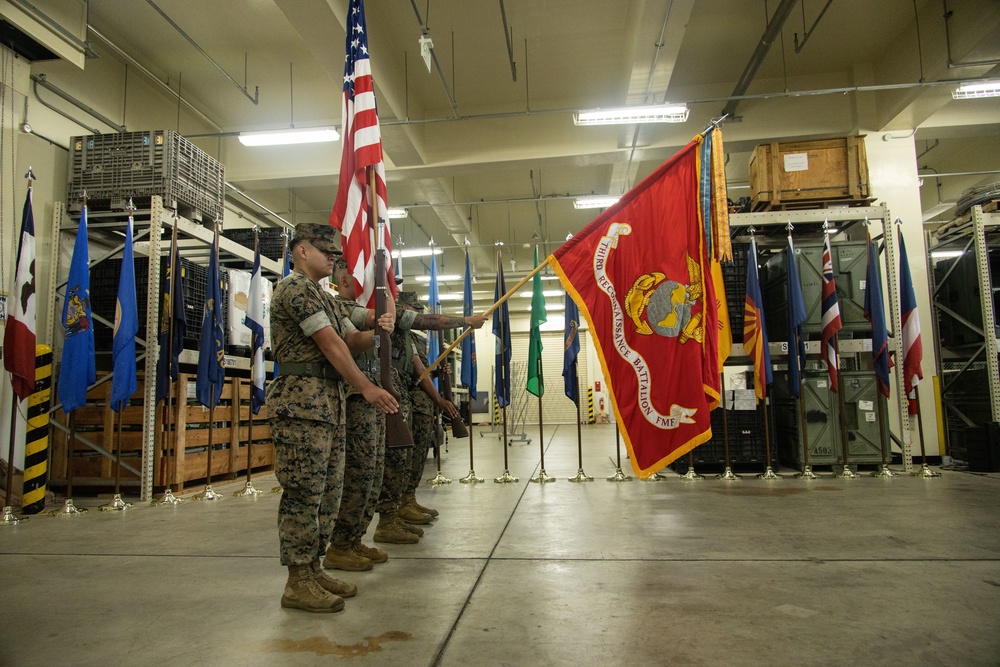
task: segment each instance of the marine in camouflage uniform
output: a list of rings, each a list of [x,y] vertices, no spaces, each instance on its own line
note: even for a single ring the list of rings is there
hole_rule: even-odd
[[[335,230],[328,225],[298,224],[290,246],[296,270],[278,283],[272,296],[270,315],[273,357],[281,368],[280,374],[268,387],[266,399],[276,455],[275,473],[283,489],[278,511],[278,525],[281,563],[289,568],[289,576],[281,600],[282,606],[317,612],[339,611],[344,605],[342,598],[356,595],[356,587],[325,575],[321,564],[326,538],[332,532],[339,507],[343,474],[345,441],[344,390],[342,378],[362,391],[366,400],[387,411],[396,411],[397,404],[390,394],[372,384],[355,365],[342,337],[351,336],[329,298],[323,296],[317,280],[330,274],[339,251]]]

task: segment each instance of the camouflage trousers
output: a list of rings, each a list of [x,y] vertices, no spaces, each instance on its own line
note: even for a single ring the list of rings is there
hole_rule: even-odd
[[[412,419],[411,428],[415,443],[411,456],[408,476],[404,489],[404,493],[415,492],[420,485],[429,452],[434,445],[434,437],[435,421],[432,415],[417,413],[415,412]]]
[[[352,395],[347,400],[347,428],[344,477],[342,499],[331,541],[336,547],[343,548],[364,535],[372,520],[381,489],[385,459],[385,418],[380,411],[359,395]]]
[[[413,447],[386,447],[385,454],[385,461],[381,488],[375,510],[381,514],[395,512],[398,508],[400,500],[405,490],[410,473],[410,463]],[[412,404],[407,390],[399,392],[401,396],[400,408],[412,433],[413,429],[412,416]]]
[[[283,489],[278,510],[278,526],[281,564],[286,565],[302,565],[311,563],[325,553],[327,539],[332,533],[338,514],[342,490],[345,454],[345,426],[318,421],[276,416],[269,418],[275,449],[275,474]]]

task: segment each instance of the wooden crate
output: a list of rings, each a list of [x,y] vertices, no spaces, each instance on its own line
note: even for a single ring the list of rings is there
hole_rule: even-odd
[[[757,146],[750,158],[749,170],[752,210],[760,211],[810,207],[820,207],[824,204],[836,203],[858,206],[866,205],[872,201],[866,155],[863,135],[833,139],[763,144]]]
[[[245,473],[248,461],[255,472],[273,469],[273,450],[265,406],[253,419],[253,444],[248,448],[251,380],[243,378],[227,378],[220,400],[213,414],[195,401],[195,375],[182,373],[172,389],[175,402],[170,417],[169,428],[165,428],[163,401],[156,407],[154,461],[154,487],[165,487],[167,458],[163,453],[169,448],[171,469],[171,488],[176,491],[203,483],[207,477],[209,426],[212,416],[212,480],[233,479]],[[74,412],[74,429],[80,436],[112,454],[117,444],[117,414],[109,407],[110,381],[88,391],[88,403]],[[123,463],[141,473],[143,441],[143,383],[140,377],[138,390],[122,414],[121,450]],[[107,487],[113,484],[115,473],[114,460],[77,441],[73,445],[74,485]],[[56,484],[65,483],[68,433],[54,428],[52,440],[51,475]],[[140,475],[123,467],[120,480],[123,487],[139,487]],[[67,416],[58,411],[52,418],[63,424],[69,423]],[[234,407],[234,396],[239,396],[238,407]]]

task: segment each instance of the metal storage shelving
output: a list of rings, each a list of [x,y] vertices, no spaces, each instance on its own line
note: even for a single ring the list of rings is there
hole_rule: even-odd
[[[887,205],[835,208],[732,214],[729,221],[734,229],[734,242],[750,240],[744,228],[755,228],[759,251],[774,253],[775,258],[786,247],[786,225],[790,222],[793,226],[792,236],[797,248],[814,249],[816,240],[822,238],[822,224],[827,221],[838,226],[838,234],[854,236],[844,248],[848,257],[847,270],[851,275],[851,285],[837,286],[844,310],[860,317],[860,309],[854,307],[863,303],[863,291],[856,290],[857,276],[864,277],[865,258],[864,234],[857,234],[861,221],[880,222],[884,231],[890,228],[891,217]],[[845,379],[870,366],[870,360],[862,363],[863,354],[871,352],[870,329],[857,321],[846,324],[839,338],[842,367]],[[898,280],[898,252],[894,233],[884,234],[886,268],[883,276],[889,295],[886,323],[891,332],[901,330],[900,300]],[[848,424],[848,433],[854,435],[854,444],[849,444],[849,459],[853,462],[879,462],[870,450],[879,446],[879,434],[869,434],[867,425],[853,421]],[[911,422],[906,410],[906,402],[901,390],[896,390],[892,399],[902,428],[902,461],[906,471],[912,468]],[[785,328],[769,321],[768,326],[772,364],[779,373],[784,368],[787,351]],[[741,329],[735,319],[731,322],[734,334],[733,353],[726,365],[750,364],[739,342]],[[807,340],[807,354],[813,357],[819,353],[819,340]],[[902,363],[894,365],[897,387],[903,387]],[[839,427],[833,422],[836,444],[835,459],[839,461],[840,451]],[[791,432],[787,423],[781,430],[783,437],[798,437],[798,425]],[[804,327],[807,337],[819,338],[819,328]],[[772,400],[784,401],[779,390],[771,392]],[[774,288],[774,298],[783,304],[784,295]],[[890,352],[895,352],[896,341],[890,338]],[[868,439],[874,439],[873,447],[863,444]],[[796,446],[785,443],[784,452]],[[801,456],[800,439],[797,456]],[[860,386],[867,383],[857,378]],[[802,275],[801,279],[806,282],[808,276]],[[839,408],[832,413],[835,419]],[[772,427],[772,437],[777,429]],[[838,243],[832,249],[837,252]]]
[[[144,365],[139,366],[145,377],[155,377],[159,350],[157,339],[161,298],[160,280],[161,264],[169,249],[172,226],[176,224],[181,251],[190,262],[193,255],[208,257],[214,238],[213,230],[183,217],[175,218],[172,210],[164,208],[161,197],[152,194],[149,199],[149,208],[133,212],[136,264],[138,270],[144,259],[146,266],[145,295],[137,295],[137,301],[146,301],[145,330],[140,330],[138,338],[140,356],[145,347]],[[107,252],[91,260],[91,270],[120,254],[123,248],[122,235],[128,213],[121,211],[88,211],[88,234],[92,247],[108,247]],[[140,500],[151,499],[154,480],[153,470],[157,433],[155,382],[144,383],[143,410],[143,436],[141,470],[126,468],[140,477]],[[66,279],[60,276],[59,239],[52,243],[50,259],[50,298],[52,322],[58,322]],[[220,235],[220,255],[252,265],[254,250]],[[71,214],[60,201],[54,205],[53,228],[66,233],[76,233],[79,214]],[[261,256],[261,270],[280,277],[283,266],[279,261]],[[223,361],[227,368],[249,371],[249,359],[227,355]],[[197,350],[187,348],[180,353],[180,364],[197,365]],[[79,435],[78,440],[104,457],[113,458],[113,453]],[[110,327],[113,323],[94,312],[98,325]],[[53,427],[67,432],[66,427],[53,421]],[[98,382],[111,380],[108,374]],[[192,265],[202,269],[197,262],[191,261]],[[203,289],[204,277],[201,285],[192,287]]]
[[[932,300],[937,347],[938,373],[941,380],[941,398],[945,422],[945,435],[949,454],[960,460],[969,461],[966,445],[966,429],[1000,421],[1000,346],[997,339],[997,298],[1000,293],[1000,213],[995,203],[973,206],[968,213],[943,225],[928,235]],[[933,254],[943,251],[960,252],[958,256],[933,258]]]

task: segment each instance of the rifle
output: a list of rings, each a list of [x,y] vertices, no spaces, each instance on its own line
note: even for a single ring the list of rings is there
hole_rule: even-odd
[[[377,205],[373,205],[373,213],[377,221],[376,268],[376,290],[375,317],[377,322],[378,318],[387,312],[388,287],[386,283],[386,252],[384,242],[384,228],[385,222],[378,214]],[[381,384],[401,405],[401,397],[393,381],[391,360],[392,356],[390,334],[376,324],[375,331],[375,347],[378,352]],[[413,447],[414,441],[402,409],[393,414],[386,414],[386,448]],[[375,193],[374,174],[370,172],[371,192]],[[373,201],[377,203],[377,198],[373,196]]]
[[[443,373],[439,373],[440,389],[441,396],[446,400],[453,403],[453,394],[449,374]],[[453,434],[456,439],[468,437],[469,433],[466,425],[460,416],[457,418],[450,418]]]

